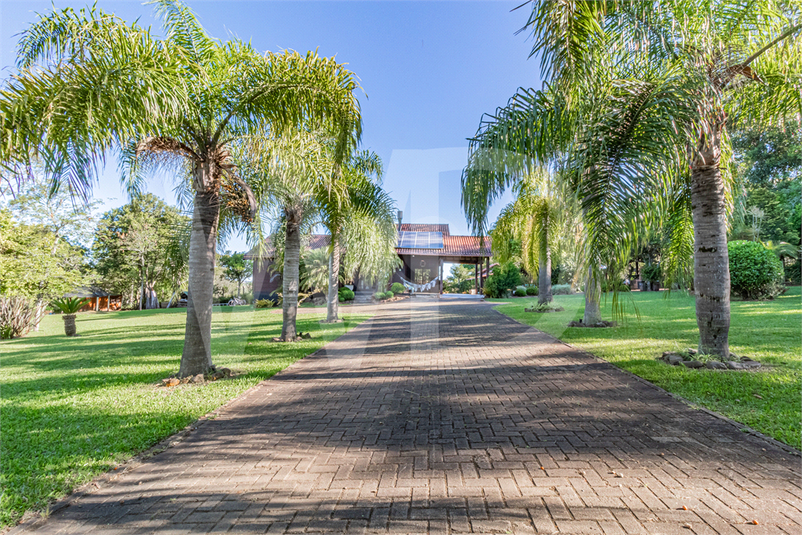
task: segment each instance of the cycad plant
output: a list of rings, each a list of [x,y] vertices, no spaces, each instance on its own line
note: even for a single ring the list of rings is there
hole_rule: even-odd
[[[0,95],[1,132],[0,159],[12,170],[37,155],[42,158],[56,188],[66,180],[76,191],[87,191],[95,174],[95,163],[111,148],[121,153],[124,179],[131,193],[137,193],[147,172],[164,165],[189,179],[194,194],[192,224],[189,247],[189,294],[185,338],[179,377],[204,373],[211,365],[211,325],[214,265],[221,206],[239,215],[242,225],[249,225],[256,207],[248,185],[240,178],[230,155],[234,143],[255,129],[273,136],[302,124],[327,123],[341,152],[360,135],[359,105],[352,91],[358,86],[353,75],[340,64],[312,53],[260,53],[236,38],[225,43],[208,36],[190,9],[179,0],[155,0],[156,12],[164,25],[165,37],[161,40],[135,23],[129,24],[94,7],[77,11],[68,8],[43,16],[24,33],[19,45],[19,71]]]
[[[83,298],[60,298],[52,301],[52,306],[60,310],[63,314],[62,318],[64,322],[65,334],[68,336],[76,336],[77,330],[75,321],[76,317],[75,314],[89,302],[89,299]]]

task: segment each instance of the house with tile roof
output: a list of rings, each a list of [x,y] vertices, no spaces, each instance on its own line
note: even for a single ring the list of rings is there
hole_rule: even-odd
[[[412,293],[442,294],[444,277],[444,264],[449,263],[475,265],[476,288],[481,288],[489,270],[491,243],[488,237],[450,235],[449,224],[427,224],[403,223],[399,226],[399,239],[396,251],[402,261],[401,267],[393,273],[389,283],[400,282]],[[272,263],[271,246],[266,247],[268,257],[262,263],[256,262],[254,266],[253,285],[255,299],[264,299],[272,296],[281,289],[282,284],[281,275],[270,270]],[[313,234],[306,245],[307,249],[317,249],[330,246],[330,236],[326,234]],[[376,291],[373,287],[358,287],[364,285],[357,280],[355,290]]]

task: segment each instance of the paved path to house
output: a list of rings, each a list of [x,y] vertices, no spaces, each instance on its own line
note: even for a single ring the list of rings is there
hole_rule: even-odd
[[[515,323],[479,303],[413,300],[378,308],[378,316],[242,397],[185,439],[58,512],[36,529],[41,533],[111,534],[264,533],[477,533],[782,534],[802,534],[802,497],[800,460],[722,420],[682,404],[666,394],[537,331]]]

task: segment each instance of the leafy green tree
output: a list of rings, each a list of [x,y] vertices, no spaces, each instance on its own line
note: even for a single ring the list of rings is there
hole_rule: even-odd
[[[155,0],[156,12],[163,22],[166,38],[159,39],[137,24],[129,24],[94,7],[75,11],[70,8],[45,15],[23,33],[18,52],[19,73],[9,82],[0,98],[0,159],[9,168],[23,164],[33,155],[41,153],[56,186],[66,179],[76,191],[85,191],[91,183],[95,161],[112,148],[121,151],[125,178],[131,192],[138,191],[147,172],[166,165],[188,180],[194,194],[189,256],[189,295],[185,338],[179,377],[204,373],[211,365],[211,321],[215,254],[221,205],[239,213],[242,226],[250,223],[255,207],[250,189],[239,177],[229,155],[235,142],[256,127],[274,134],[293,124],[328,121],[342,148],[360,134],[360,114],[353,90],[358,86],[351,73],[333,60],[290,52],[260,54],[247,43],[234,39],[224,43],[209,37],[189,8],[178,0]]]
[[[740,173],[746,183],[755,187],[770,187],[798,179],[802,173],[802,130],[795,125],[793,119],[788,119],[785,126],[771,125],[755,128],[746,128],[735,131],[731,137],[735,161],[738,165]]]
[[[457,264],[451,266],[449,275],[445,283],[449,290],[459,293],[466,293],[475,286],[475,266],[469,265]]]
[[[173,292],[183,286],[186,280],[186,243],[189,232],[189,219],[173,207],[167,205],[155,196],[149,193],[137,197],[127,205],[107,212],[100,219],[92,248],[95,269],[101,278],[102,285],[108,289],[123,294],[129,304],[133,303],[134,295],[138,294],[139,309],[150,309],[159,307],[158,291]]]
[[[0,295],[11,297],[21,297],[33,300],[35,304],[35,316],[32,323],[34,329],[38,329],[39,322],[46,307],[49,302],[88,282],[90,275],[83,249],[72,245],[54,232],[42,225],[29,225],[22,223],[15,223],[10,212],[6,210],[0,210]]]
[[[609,272],[618,272],[638,231],[648,226],[652,213],[670,222],[671,240],[666,255],[683,258],[692,235],[699,351],[724,359],[728,357],[729,305],[730,287],[726,240],[732,185],[727,174],[729,149],[727,127],[741,123],[779,121],[801,110],[799,84],[802,61],[798,2],[782,3],[766,0],[746,3],[734,0],[711,3],[704,0],[661,0],[653,2],[598,2],[546,0],[534,3],[527,25],[534,40],[533,52],[541,55],[548,91],[521,90],[507,105],[482,124],[473,149],[513,152],[514,157],[501,157],[500,166],[490,167],[473,155],[473,173],[464,179],[468,200],[484,198],[476,192],[495,192],[510,179],[503,174],[534,161],[547,162],[558,156],[580,201],[587,235],[584,254],[596,275],[606,263]],[[680,261],[668,261],[663,267],[680,266]]]
[[[224,269],[224,276],[230,281],[237,283],[237,296],[241,296],[241,287],[243,282],[252,276],[253,272],[253,261],[245,258],[245,253],[231,253],[227,252],[219,257],[220,264]]]
[[[66,188],[52,191],[51,184],[37,171],[29,182],[21,183],[15,194],[9,191],[8,200],[5,204],[17,221],[30,225],[41,225],[72,244],[81,247],[87,248],[91,246],[94,232],[97,223],[96,210],[102,203],[98,200],[82,202]]]

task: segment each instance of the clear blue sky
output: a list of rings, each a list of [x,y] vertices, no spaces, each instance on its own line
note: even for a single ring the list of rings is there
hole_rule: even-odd
[[[527,19],[527,8],[511,12],[522,1],[295,1],[187,1],[211,35],[223,39],[233,35],[250,42],[259,50],[295,49],[301,51],[318,49],[321,55],[334,55],[360,77],[364,92],[359,95],[364,121],[363,146],[381,155],[385,166],[385,185],[404,212],[404,222],[450,223],[452,233],[461,234],[468,230],[460,205],[460,173],[467,159],[467,140],[476,131],[481,115],[505,104],[519,86],[540,87],[539,60],[527,59],[532,46],[524,34],[514,35]],[[4,79],[12,72],[17,36],[35,17],[35,12],[47,12],[51,7],[51,0],[0,0],[0,56]],[[158,22],[152,16],[152,7],[128,0],[99,1],[97,5],[130,21],[140,18],[140,23],[161,32]],[[109,208],[126,202],[116,177],[116,165],[111,162],[93,191],[96,197],[108,200]],[[171,183],[153,179],[150,191],[172,202]],[[85,1],[55,1],[56,8],[85,6]],[[244,250],[244,241],[236,239],[229,242],[229,249]],[[496,204],[492,219],[509,199],[509,195]]]

